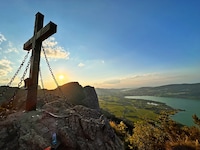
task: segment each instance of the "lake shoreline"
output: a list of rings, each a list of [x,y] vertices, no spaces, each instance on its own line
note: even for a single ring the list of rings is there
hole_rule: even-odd
[[[128,97],[130,96],[126,96],[123,98],[133,100],[145,101],[148,105],[152,105],[156,107],[160,107],[162,105],[164,107],[163,111],[166,111],[167,109],[167,111],[170,115],[171,116],[172,116],[181,111],[185,111],[185,110],[173,108],[173,107],[167,105],[166,103],[162,102],[155,101],[151,100],[143,99],[133,99]],[[170,113],[168,112],[171,111]]]
[[[199,117],[200,113],[198,106],[200,106],[200,101],[196,100],[186,99],[177,98],[165,97],[147,96],[125,96],[125,98],[132,99],[139,99],[147,101],[152,101],[156,103],[163,103],[168,106],[176,110],[177,112],[170,117],[173,120],[181,124],[188,126],[193,126],[194,124],[192,119],[192,115],[197,114]]]

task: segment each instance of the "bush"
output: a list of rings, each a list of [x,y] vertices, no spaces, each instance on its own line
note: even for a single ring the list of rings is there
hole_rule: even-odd
[[[200,128],[196,127],[197,126],[190,127],[184,126],[177,123],[170,119],[168,114],[162,113],[157,122],[153,122],[148,120],[144,120],[139,122],[134,123],[134,128],[132,133],[128,132],[126,124],[125,125],[122,121],[118,124],[117,125],[114,121],[110,121],[110,126],[114,129],[116,133],[124,143],[126,149],[150,150],[176,150],[181,149],[185,150],[200,149],[200,143],[199,145],[200,137]],[[195,122],[196,121],[199,126],[199,119],[196,115],[196,117],[193,117]]]

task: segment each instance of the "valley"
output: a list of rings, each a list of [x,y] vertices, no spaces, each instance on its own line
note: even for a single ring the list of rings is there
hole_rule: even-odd
[[[101,108],[105,110],[119,118],[123,119],[124,120],[128,120],[134,122],[147,119],[154,120],[156,120],[159,116],[159,114],[165,111],[166,112],[169,114],[175,114],[178,110],[166,105],[165,103],[150,101],[149,99],[149,101],[138,99],[133,99],[135,100],[125,98],[121,96],[99,96],[99,104]]]
[[[156,87],[143,87],[136,89],[98,89],[100,88],[95,89],[97,93],[99,100],[100,107],[104,110],[114,115],[119,118],[133,122],[149,119],[154,121],[159,117],[160,113],[164,112],[170,115],[172,119],[180,123],[189,126],[195,125],[192,119],[192,115],[196,114],[196,115],[200,116],[200,112],[198,107],[200,102],[200,82],[195,84],[175,84],[167,85]]]

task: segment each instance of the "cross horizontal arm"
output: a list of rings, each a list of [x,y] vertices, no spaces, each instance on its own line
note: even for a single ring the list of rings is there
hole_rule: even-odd
[[[23,48],[24,50],[28,50],[28,52],[31,48],[32,50],[32,47],[33,39],[43,41],[53,34],[56,33],[57,27],[57,25],[52,22],[49,22],[45,27],[39,30],[36,34],[37,35],[35,35],[25,43]]]

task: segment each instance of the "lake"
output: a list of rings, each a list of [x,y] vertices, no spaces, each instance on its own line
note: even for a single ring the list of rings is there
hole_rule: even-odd
[[[190,126],[194,125],[193,118],[192,120],[192,115],[196,114],[199,118],[200,116],[200,100],[189,99],[175,98],[162,97],[150,96],[125,96],[125,98],[132,99],[136,99],[151,100],[157,102],[161,102],[166,104],[167,105],[172,107],[172,108],[184,110],[186,111],[181,111],[170,117],[174,120],[180,123],[185,125]]]

